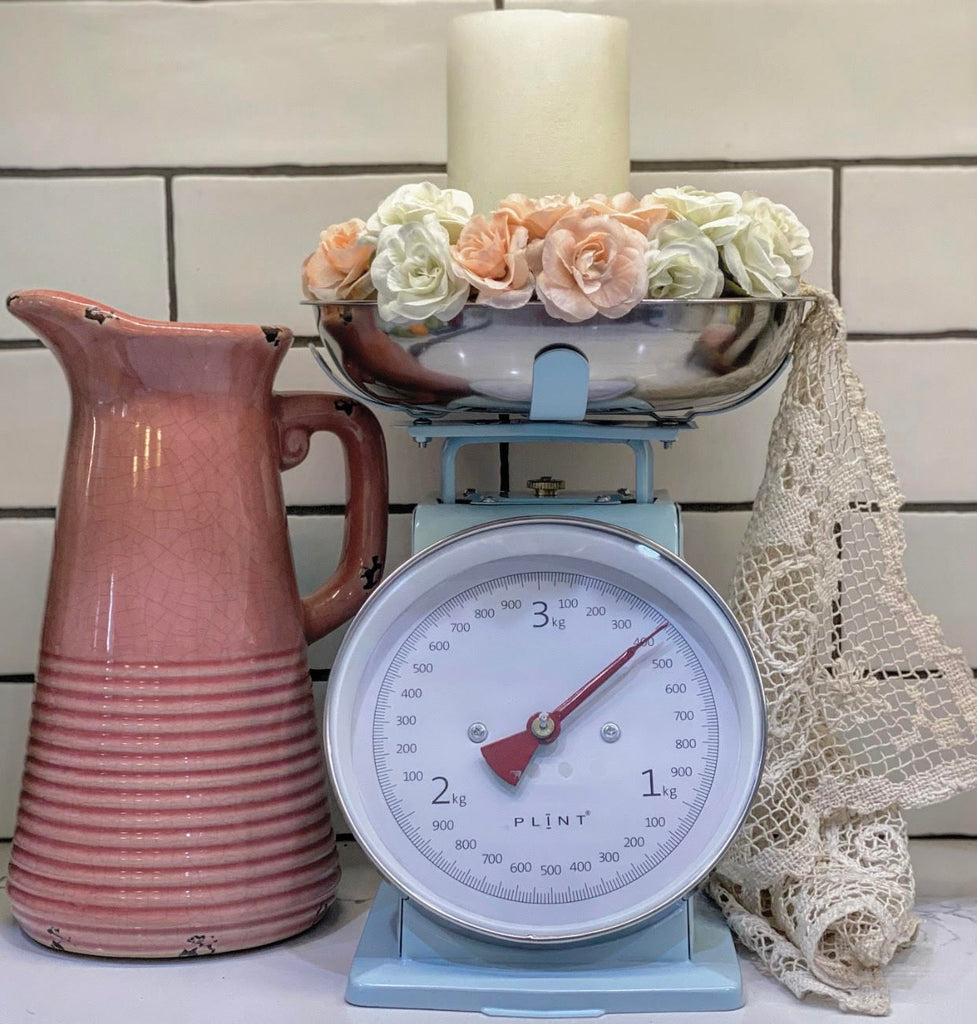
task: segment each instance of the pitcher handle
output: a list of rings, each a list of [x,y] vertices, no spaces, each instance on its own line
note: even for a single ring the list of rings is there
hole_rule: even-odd
[[[308,453],[311,434],[318,431],[332,432],[341,442],[345,458],[347,499],[342,550],[337,568],[324,584],[302,600],[304,634],[309,644],[319,639],[352,617],[381,578],[386,549],[388,485],[385,443],[378,421],[366,407],[344,396],[314,392],[274,394],[275,410],[280,432],[280,465],[283,471],[299,464]]]

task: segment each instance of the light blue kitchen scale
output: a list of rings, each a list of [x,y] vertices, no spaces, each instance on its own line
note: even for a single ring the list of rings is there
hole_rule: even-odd
[[[621,320],[571,325],[551,320],[537,304],[506,312],[469,305],[453,322],[405,330],[381,323],[373,303],[316,306],[322,347],[313,354],[333,379],[358,398],[409,412],[408,434],[422,447],[441,440],[441,494],[414,511],[413,557],[380,585],[352,623],[330,676],[324,734],[336,797],[362,848],[384,876],[350,970],[346,1000],[374,1007],[475,1010],[502,1017],[584,1017],[619,1012],[733,1009],[743,1004],[739,966],[728,927],[699,887],[735,837],[759,784],[764,742],[764,704],[756,667],[741,630],[718,594],[683,561],[680,508],[654,487],[653,445],[670,445],[702,415],[734,407],[759,393],[785,364],[805,300],[647,300]],[[458,491],[455,460],[465,446],[551,442],[628,445],[634,455],[634,485],[609,494],[562,495],[562,482],[544,476],[528,482],[530,493]]]

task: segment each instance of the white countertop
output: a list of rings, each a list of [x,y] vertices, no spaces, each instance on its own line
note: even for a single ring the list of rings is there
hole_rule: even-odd
[[[10,916],[4,888],[0,893],[0,1024],[235,1024],[471,1024],[488,1019],[478,1014],[436,1011],[384,1010],[348,1006],[343,999],[346,976],[378,878],[354,844],[341,844],[344,872],[337,902],[320,925],[298,937],[268,948],[220,956],[172,961],[105,960],[59,953],[37,945],[23,935]],[[887,973],[892,995],[891,1024],[944,1024],[977,1020],[977,840],[914,840],[912,850],[917,882],[917,911],[922,923],[915,945],[897,956]],[[744,959],[743,976],[746,1004],[743,1009],[721,1013],[655,1014],[655,1024],[774,1024],[839,1020],[843,1016],[830,1004],[811,999],[800,1002]],[[0,845],[0,882],[5,875],[8,845]],[[648,1015],[613,1015],[624,1024]]]

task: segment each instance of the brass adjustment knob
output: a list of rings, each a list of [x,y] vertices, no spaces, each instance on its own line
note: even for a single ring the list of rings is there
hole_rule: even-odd
[[[539,478],[527,480],[527,486],[533,489],[536,497],[553,497],[566,486],[564,481],[552,478],[551,476],[543,476]]]

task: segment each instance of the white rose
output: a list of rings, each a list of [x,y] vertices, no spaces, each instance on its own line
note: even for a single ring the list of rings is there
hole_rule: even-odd
[[[715,245],[720,246],[745,227],[750,218],[742,212],[743,198],[735,192],[714,193],[687,186],[676,188],[663,188],[650,193],[650,198],[664,204],[675,217],[692,221]]]
[[[432,212],[420,219],[383,228],[379,235],[376,254],[370,270],[372,281],[377,290],[378,311],[382,319],[395,324],[404,324],[423,321],[432,316],[446,321],[458,314],[469,296],[470,284],[454,274],[451,267],[450,243],[448,233]]]
[[[748,224],[722,247],[723,260],[731,277],[749,295],[764,297],[776,297],[797,292],[800,276],[811,266],[813,253],[808,230],[788,207],[750,192],[744,194],[743,210],[750,218]]]
[[[453,189],[441,189],[429,181],[401,186],[385,199],[367,222],[366,229],[368,240],[375,240],[384,227],[418,221],[432,212],[448,233],[451,242],[456,242],[463,227],[473,215],[474,210],[472,197],[464,191]]]
[[[725,278],[719,267],[719,255],[716,245],[690,220],[664,221],[650,240],[646,258],[648,270],[648,297],[653,298],[711,298],[721,294]]]

